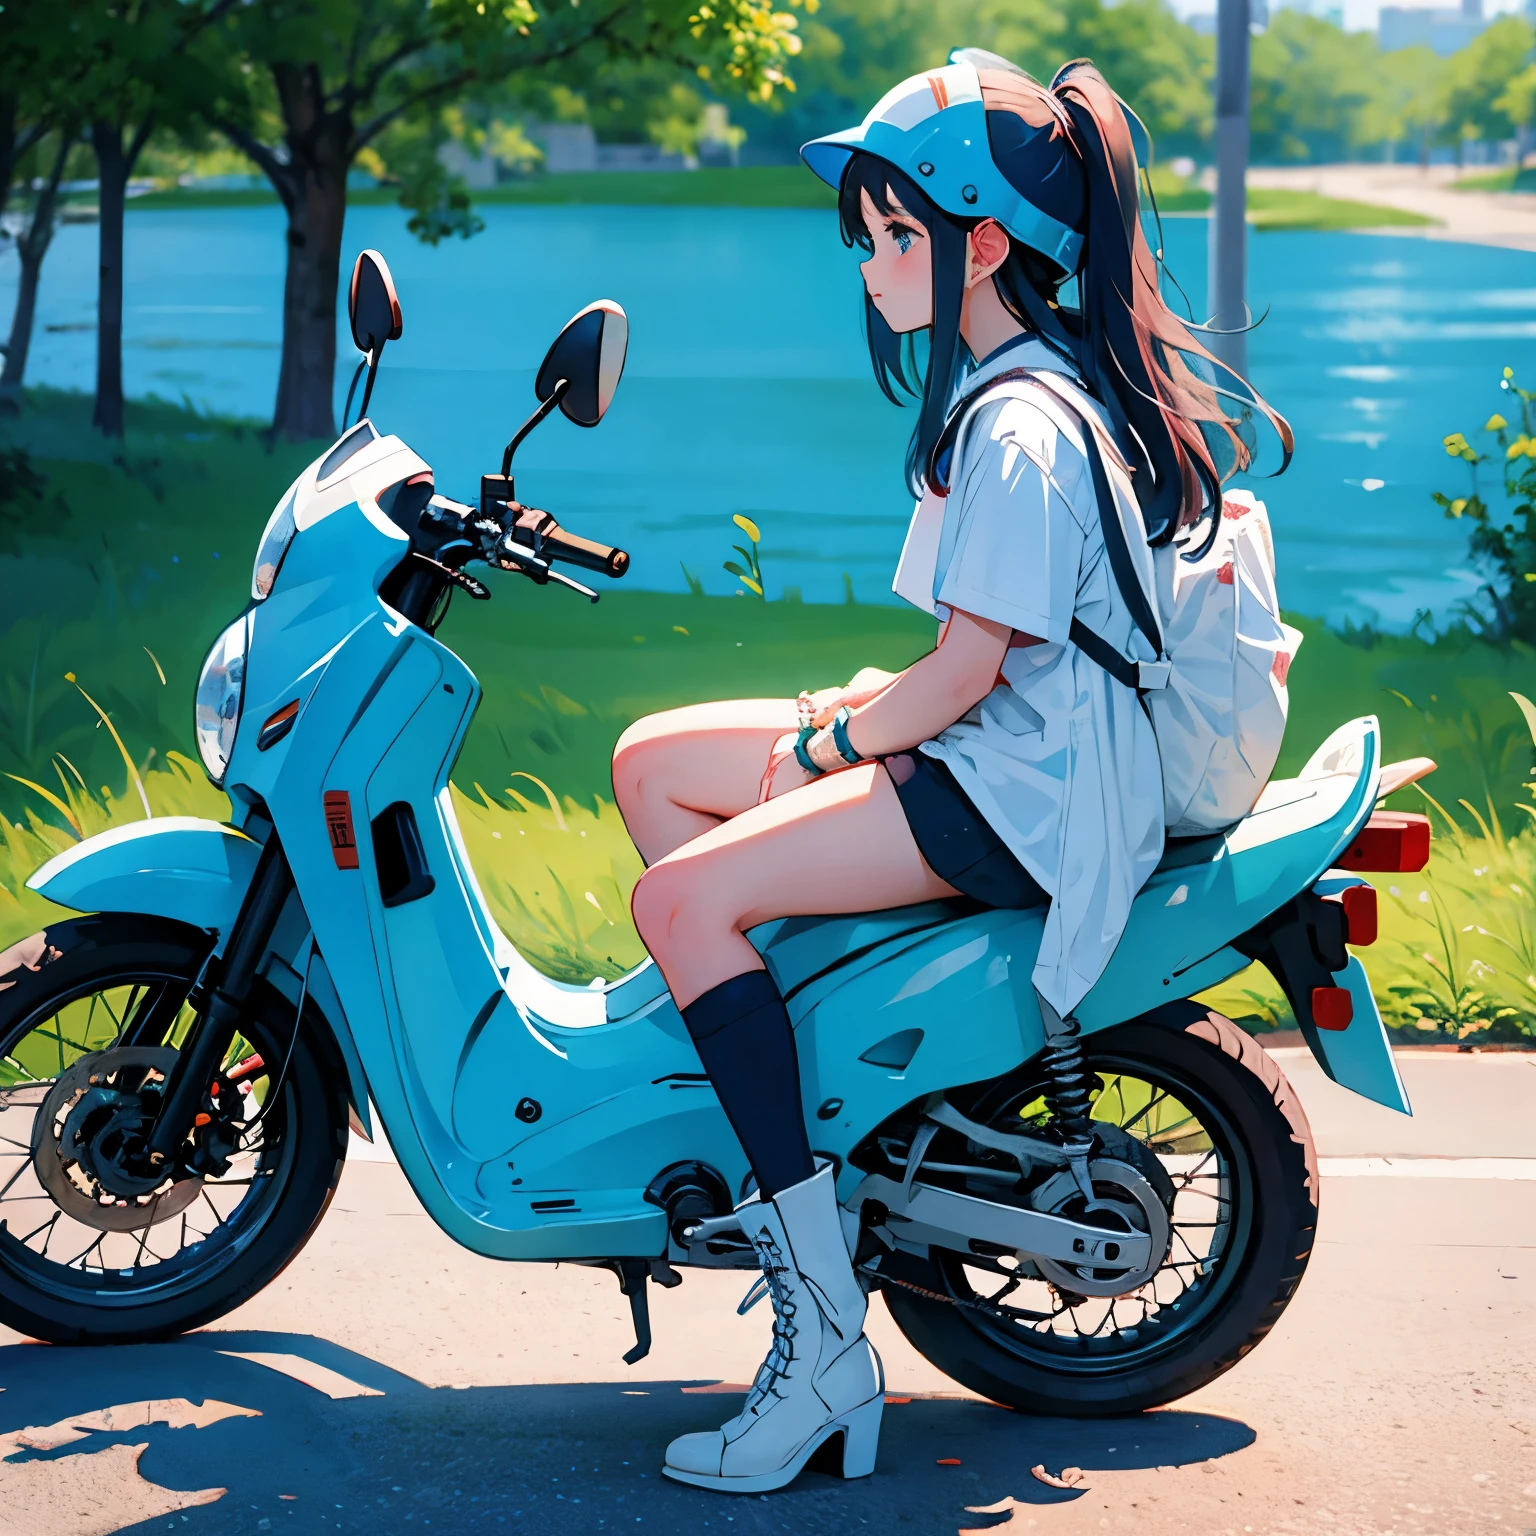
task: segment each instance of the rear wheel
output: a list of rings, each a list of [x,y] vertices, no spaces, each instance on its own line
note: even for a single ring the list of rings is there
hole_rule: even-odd
[[[59,1344],[122,1342],[163,1337],[205,1324],[236,1307],[266,1285],[297,1253],[318,1223],[339,1178],[346,1150],[347,1104],[314,1018],[298,1026],[293,1006],[265,982],[258,982],[242,1026],[209,1090],[196,1128],[165,1173],[145,1173],[135,1158],[193,1014],[186,1000],[207,952],[207,935],[185,925],[136,915],[108,914],[60,923],[0,954],[0,1321],[21,1332]]]
[[[921,1353],[952,1378],[997,1401],[1037,1414],[1084,1416],[1120,1414],[1163,1404],[1192,1392],[1234,1365],[1273,1328],[1301,1279],[1314,1241],[1318,1190],[1314,1149],[1304,1113],[1275,1062],[1258,1043],[1226,1019],[1190,1004],[1183,1030],[1152,1023],[1131,1023],[1093,1035],[1084,1043],[1096,1087],[1092,1115],[1104,1162],[1092,1164],[1096,1195],[1156,1235],[1161,1264],[1130,1291],[1107,1295],[1118,1287],[1091,1272],[1005,1254],[932,1250],[927,1260],[892,1254],[880,1264],[887,1304],[900,1329]],[[1038,1064],[978,1091],[964,1112],[997,1130],[1050,1130]],[[994,1183],[987,1195],[1077,1216],[1071,1176],[1055,1176],[1061,1190],[1011,1196]],[[1116,1166],[1136,1170],[1125,1189],[1153,1190],[1162,1209],[1142,1218],[1114,1179]]]

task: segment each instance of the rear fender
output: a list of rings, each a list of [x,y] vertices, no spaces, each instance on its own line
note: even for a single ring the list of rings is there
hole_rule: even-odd
[[[1400,1113],[1412,1113],[1383,1022],[1360,959],[1347,950],[1348,927],[1343,907],[1330,899],[1347,886],[1364,884],[1353,876],[1332,875],[1317,882],[1236,943],[1235,948],[1264,965],[1282,988],[1307,1044],[1327,1076],[1344,1087]],[[1323,1028],[1314,1014],[1313,999],[1316,989],[1342,989],[1350,994],[1351,1016],[1344,1028]]]

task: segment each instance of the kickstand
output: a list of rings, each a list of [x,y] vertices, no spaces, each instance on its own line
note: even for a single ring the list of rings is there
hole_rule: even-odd
[[[625,1363],[632,1365],[649,1355],[652,1339],[648,1303],[647,1284],[651,1267],[650,1261],[637,1258],[622,1258],[609,1261],[609,1266],[619,1279],[622,1293],[629,1299],[636,1344],[621,1356]]]

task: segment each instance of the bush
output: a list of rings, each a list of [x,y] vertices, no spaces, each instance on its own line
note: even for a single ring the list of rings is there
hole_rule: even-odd
[[[1463,433],[1454,431],[1442,440],[1448,455],[1467,464],[1470,476],[1469,495],[1453,498],[1437,492],[1433,498],[1449,518],[1470,521],[1469,548],[1473,561],[1492,577],[1482,590],[1488,606],[1486,613],[1473,605],[1464,610],[1468,619],[1492,639],[1536,642],[1536,525],[1532,521],[1536,487],[1536,421],[1531,407],[1536,395],[1518,386],[1511,368],[1504,368],[1501,386],[1517,409],[1518,425],[1513,427],[1502,413],[1494,413],[1481,430],[1496,443],[1496,453],[1482,453],[1472,447]],[[1494,461],[1504,504],[1496,508],[1483,497],[1480,465]]]

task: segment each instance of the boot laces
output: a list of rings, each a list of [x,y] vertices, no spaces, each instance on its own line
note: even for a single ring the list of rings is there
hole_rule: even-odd
[[[794,1343],[799,1331],[795,1320],[797,1308],[791,1288],[786,1279],[789,1272],[781,1250],[771,1236],[763,1233],[757,1244],[763,1267],[763,1278],[768,1290],[774,1314],[773,1336],[768,1355],[757,1373],[743,1410],[743,1414],[754,1412],[770,1398],[782,1397],[776,1387],[780,1379],[787,1376],[795,1355]]]

